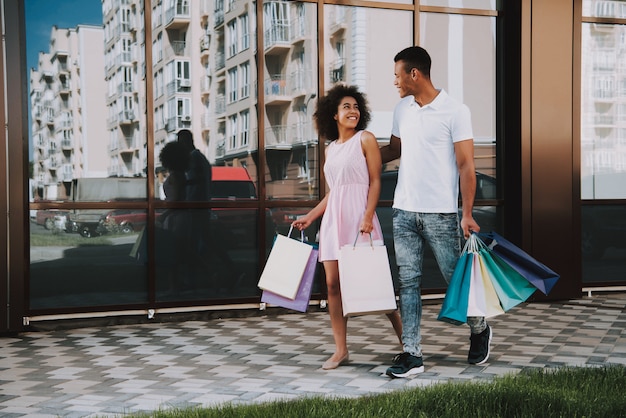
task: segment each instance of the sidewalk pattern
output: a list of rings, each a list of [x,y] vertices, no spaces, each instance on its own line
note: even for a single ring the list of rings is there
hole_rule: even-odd
[[[313,396],[352,397],[447,381],[487,379],[529,368],[626,364],[626,294],[605,294],[557,303],[525,303],[489,321],[494,331],[491,356],[486,364],[471,367],[466,360],[469,343],[469,328],[453,326],[436,320],[441,303],[425,304],[423,316],[423,344],[425,372],[410,379],[391,379],[383,374],[394,356],[402,350],[385,315],[350,318],[348,333],[350,364],[325,372],[320,365],[334,350],[327,312],[300,313],[205,321],[157,323],[25,333],[15,337],[0,338],[0,417],[56,417],[119,416],[126,413],[190,406],[209,406],[226,402],[249,403]]]

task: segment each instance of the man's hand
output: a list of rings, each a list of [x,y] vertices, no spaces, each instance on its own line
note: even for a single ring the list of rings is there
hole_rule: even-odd
[[[480,231],[480,227],[473,218],[474,217],[466,217],[466,216],[461,219],[461,227],[463,231],[465,240],[469,238],[471,232],[473,232],[477,233]]]

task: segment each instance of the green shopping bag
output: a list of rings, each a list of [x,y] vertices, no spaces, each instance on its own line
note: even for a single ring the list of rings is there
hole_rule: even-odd
[[[485,246],[479,250],[480,260],[489,276],[495,289],[503,309],[507,311],[513,307],[527,300],[537,289],[512,267],[490,249]]]

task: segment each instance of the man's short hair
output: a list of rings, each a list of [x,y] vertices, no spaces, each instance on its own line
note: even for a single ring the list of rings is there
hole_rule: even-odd
[[[177,134],[177,141],[185,146],[186,149],[193,150],[195,147],[193,141],[193,135],[191,131],[187,129],[181,129]]]
[[[431,58],[427,51],[423,48],[418,46],[413,46],[404,49],[395,55],[394,62],[403,61],[404,63],[404,69],[407,73],[411,71],[412,67],[418,69],[425,77],[430,78]]]

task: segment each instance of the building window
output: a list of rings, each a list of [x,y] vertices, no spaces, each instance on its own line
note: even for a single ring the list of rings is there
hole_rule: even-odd
[[[240,66],[241,72],[241,99],[249,97],[250,93],[250,65],[248,61]]]
[[[245,147],[249,145],[250,118],[249,117],[250,115],[248,110],[247,110],[240,113],[241,119],[241,147]]]
[[[249,21],[249,17],[247,13],[240,16],[239,21],[240,28],[241,32],[241,50],[247,50],[250,46],[250,42]]]
[[[235,103],[238,99],[238,91],[237,93],[238,85],[238,71],[236,67],[228,71],[228,86],[227,84],[228,92],[228,97],[229,103]]]
[[[238,50],[237,49],[238,40],[237,27],[237,22],[234,18],[233,20],[229,22],[227,26],[228,28],[227,34],[228,38],[228,43],[227,48],[228,54],[228,58],[232,57],[237,54]]]
[[[228,149],[233,150],[238,148],[237,139],[238,118],[236,114],[229,117],[228,122],[229,120],[228,127]]]

